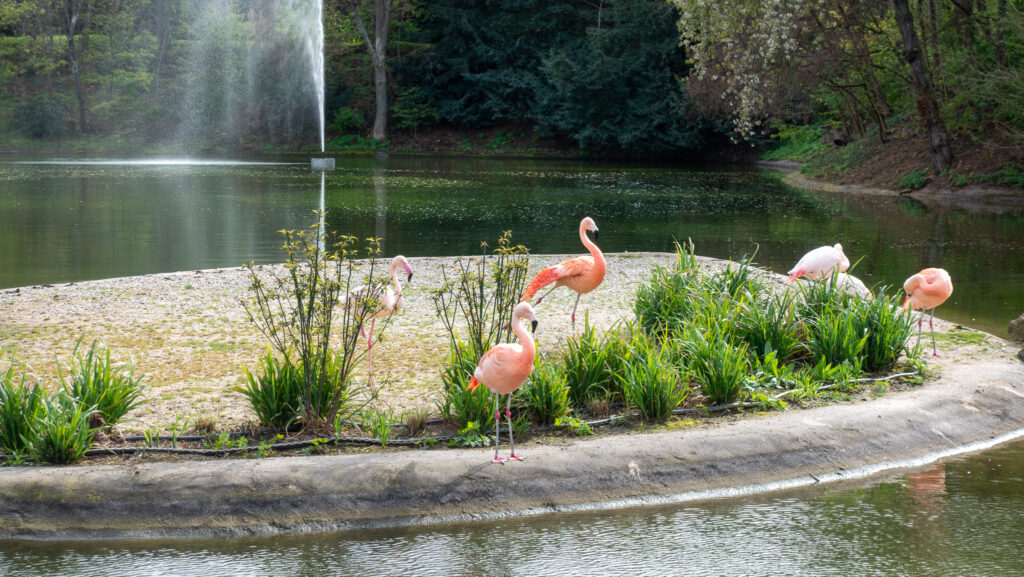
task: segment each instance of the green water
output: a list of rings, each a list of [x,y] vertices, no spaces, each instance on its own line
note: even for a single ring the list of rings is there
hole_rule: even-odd
[[[12,577],[182,575],[220,576],[421,575],[674,575],[697,576],[741,575],[926,577],[1024,576],[1024,513],[1024,442],[1018,441],[979,454],[954,458],[925,469],[859,486],[832,486],[746,498],[667,506],[408,529],[252,538],[118,542],[0,542],[0,574]]]
[[[583,216],[594,216],[601,230],[600,245],[606,252],[671,250],[673,239],[692,238],[700,255],[738,258],[757,250],[757,262],[776,271],[786,272],[805,251],[841,241],[865,283],[896,285],[921,268],[938,265],[950,271],[957,289],[938,314],[943,318],[1003,335],[1008,321],[1024,312],[1024,214],[999,215],[928,209],[911,200],[879,197],[849,198],[794,189],[783,184],[778,173],[750,168],[649,166],[525,160],[392,158],[388,160],[338,159],[338,170],[326,174],[323,200],[329,228],[342,233],[384,237],[385,255],[402,253],[408,256],[477,254],[482,240],[493,242],[504,229],[536,253],[581,253],[576,227]],[[280,262],[278,229],[308,227],[321,203],[321,175],[305,165],[237,164],[212,165],[29,163],[0,162],[0,288],[238,265],[249,261]]]

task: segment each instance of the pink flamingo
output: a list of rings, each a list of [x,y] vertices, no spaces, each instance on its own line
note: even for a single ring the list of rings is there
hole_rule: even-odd
[[[535,331],[538,323],[532,307],[526,302],[520,302],[514,309],[512,319],[512,329],[522,344],[506,343],[496,345],[487,351],[481,358],[467,387],[473,392],[481,383],[495,394],[495,454],[492,462],[502,464],[509,460],[521,461],[524,459],[515,454],[510,407],[512,395],[532,372],[535,355],[535,345],[530,333],[526,332],[521,321],[528,318],[531,322],[531,331]],[[498,456],[500,414],[499,403],[501,394],[508,394],[508,400],[505,413],[508,422],[510,450],[509,459],[503,459]]]
[[[906,280],[903,286],[908,296],[902,308],[907,311],[908,305],[912,309],[918,309],[922,311],[918,323],[919,327],[918,342],[920,341],[924,312],[930,310],[929,325],[933,343],[933,356],[938,356],[936,350],[933,325],[934,313],[935,308],[944,303],[953,292],[953,287],[950,275],[946,270],[939,268],[926,268]]]
[[[389,274],[392,282],[391,286],[371,291],[367,285],[362,285],[351,291],[339,301],[338,306],[345,306],[349,303],[357,303],[362,304],[372,300],[373,310],[368,312],[366,318],[371,319],[371,327],[368,335],[364,326],[360,324],[360,333],[367,338],[368,382],[372,388],[372,359],[373,333],[376,319],[390,316],[400,311],[403,305],[402,289],[398,279],[398,267],[401,266],[407,274],[407,282],[411,281],[413,274],[406,257],[398,255],[391,260]]]
[[[850,262],[843,252],[842,245],[837,243],[833,246],[823,246],[810,251],[801,258],[793,269],[788,272],[789,277],[788,281],[791,285],[798,277],[805,276],[813,280],[819,280],[831,276],[838,266],[839,272],[844,272],[850,268]]]
[[[592,218],[586,216],[579,225],[579,234],[582,244],[589,250],[590,254],[567,260],[539,272],[523,293],[521,301],[528,302],[542,288],[554,282],[554,286],[535,301],[538,306],[549,293],[560,286],[566,286],[578,293],[571,317],[574,331],[575,315],[580,296],[591,291],[602,283],[606,270],[606,263],[602,253],[595,243],[590,240],[586,234],[587,229],[593,231],[595,240],[598,236],[598,227]]]

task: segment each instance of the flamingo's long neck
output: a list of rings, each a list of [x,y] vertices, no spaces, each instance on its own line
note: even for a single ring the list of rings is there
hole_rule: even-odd
[[[398,263],[392,263],[390,270],[390,275],[392,280],[393,290],[397,296],[401,296],[401,286],[399,282],[398,275]]]
[[[602,277],[605,264],[603,254],[599,248],[586,234],[587,229],[582,225],[579,230],[580,238],[582,243],[588,250],[592,256],[594,261],[595,269],[602,271]]]
[[[515,315],[512,321],[512,328],[514,333],[518,338],[522,346],[522,354],[521,361],[526,365],[532,366],[535,356],[535,344],[533,339],[529,332],[524,327],[522,322],[523,316]]]

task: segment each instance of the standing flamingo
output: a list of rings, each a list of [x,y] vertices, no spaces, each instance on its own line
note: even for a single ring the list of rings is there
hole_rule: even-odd
[[[520,302],[514,309],[512,319],[512,329],[522,344],[506,343],[496,345],[487,351],[481,358],[467,387],[473,392],[481,383],[495,394],[495,454],[492,462],[502,464],[509,460],[523,461],[523,458],[515,454],[510,410],[511,396],[532,372],[536,349],[533,339],[523,326],[521,321],[528,318],[531,322],[531,331],[535,331],[538,323],[532,307],[526,302]],[[510,450],[510,455],[508,459],[498,457],[500,413],[499,404],[501,394],[508,394],[508,400],[505,413],[508,422]]]
[[[938,356],[936,350],[933,325],[934,313],[935,308],[946,301],[953,291],[953,287],[950,275],[946,270],[939,268],[926,268],[906,280],[903,286],[908,296],[902,308],[907,311],[908,306],[912,309],[918,309],[922,311],[918,323],[919,327],[918,342],[920,341],[924,312],[930,310],[929,325],[933,343],[933,356]]]
[[[384,288],[371,291],[367,285],[362,285],[351,291],[339,301],[338,306],[346,306],[350,303],[365,303],[373,300],[373,310],[367,312],[365,317],[371,320],[371,327],[368,335],[362,323],[360,327],[360,333],[367,338],[368,382],[372,388],[372,357],[373,335],[376,319],[390,316],[400,311],[403,304],[402,290],[398,278],[398,267],[401,266],[407,274],[407,282],[411,281],[413,274],[406,257],[398,255],[391,260],[389,273],[393,285]],[[361,320],[365,322],[365,318]]]
[[[590,254],[564,261],[555,266],[545,269],[538,273],[523,293],[521,301],[528,302],[542,288],[554,282],[554,286],[536,301],[535,306],[540,304],[551,291],[560,286],[566,286],[576,292],[577,296],[571,316],[574,332],[575,315],[580,296],[593,290],[603,281],[606,270],[606,263],[602,253],[595,243],[590,240],[586,234],[587,229],[593,231],[595,240],[598,236],[598,227],[592,218],[586,216],[579,225],[579,234],[582,244],[589,250]]]
[[[788,281],[791,285],[798,277],[805,276],[813,280],[820,280],[830,276],[838,266],[839,272],[844,272],[850,268],[850,262],[843,252],[842,245],[837,243],[833,246],[823,246],[810,251],[801,258],[793,269],[788,272],[789,277]]]

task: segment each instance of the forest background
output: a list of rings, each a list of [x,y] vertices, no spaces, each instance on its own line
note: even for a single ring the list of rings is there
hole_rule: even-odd
[[[797,161],[815,178],[893,188],[955,189],[976,184],[1024,188],[1024,0],[670,0],[324,0],[326,149],[333,153],[384,150],[415,153],[512,154],[677,161],[756,157]],[[314,3],[310,0],[0,0],[0,153],[181,153],[202,154],[319,152],[319,118],[307,57],[299,49],[299,15]]]

